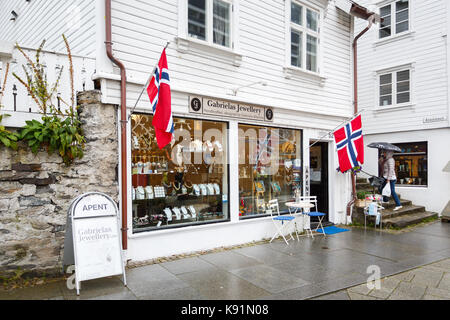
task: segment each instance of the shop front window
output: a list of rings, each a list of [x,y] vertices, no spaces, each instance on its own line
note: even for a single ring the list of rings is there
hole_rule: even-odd
[[[401,185],[410,186],[427,186],[427,142],[418,142],[416,143],[400,143],[395,145],[402,149],[402,152],[394,154],[394,158],[396,163],[397,183]]]
[[[132,182],[133,232],[147,231],[229,220],[228,205],[227,124],[222,122],[186,119],[174,117],[175,130],[172,142],[161,150],[157,147],[151,115],[136,114],[132,118]]]
[[[301,190],[303,185],[302,174],[301,130],[296,130],[239,124],[239,191],[240,219],[244,218],[267,215],[267,205],[270,200],[277,199],[280,207],[280,213],[288,213],[285,203],[293,200],[295,188]]]

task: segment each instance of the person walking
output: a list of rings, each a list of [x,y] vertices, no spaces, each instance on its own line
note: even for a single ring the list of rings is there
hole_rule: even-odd
[[[393,211],[396,211],[402,208],[402,206],[397,194],[396,195],[395,186],[397,179],[395,169],[395,161],[393,158],[394,151],[384,151],[382,157],[385,159],[380,161],[382,169],[383,176],[386,180],[379,189],[380,193],[382,193],[382,191],[388,182],[390,184],[391,194],[395,202],[396,206]],[[383,202],[388,202],[389,198],[383,196]]]

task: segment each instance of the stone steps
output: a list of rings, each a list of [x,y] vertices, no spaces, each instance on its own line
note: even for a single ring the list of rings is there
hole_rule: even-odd
[[[413,204],[411,200],[401,199],[401,194],[397,194],[403,207],[401,210],[393,211],[396,205],[392,198],[388,203],[382,204],[385,209],[382,211],[383,219],[383,226],[388,228],[391,227],[400,229],[415,224],[419,223],[427,219],[438,216],[438,213],[427,212],[424,206],[418,206]],[[357,191],[364,191],[373,192],[374,188],[369,184],[367,178],[357,178],[357,183],[356,187]],[[364,223],[364,208],[357,207],[355,211],[354,222]],[[374,192],[377,192],[376,188]]]
[[[419,223],[425,220],[426,219],[438,217],[438,214],[433,212],[428,212],[423,212],[411,213],[409,214],[391,218],[387,219],[383,219],[383,227],[405,228],[405,227]]]

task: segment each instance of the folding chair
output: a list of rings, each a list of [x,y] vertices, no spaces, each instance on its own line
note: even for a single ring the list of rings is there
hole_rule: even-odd
[[[304,214],[308,215],[310,217],[317,217],[319,221],[318,220],[318,225],[316,229],[314,231],[321,233],[326,237],[326,236],[322,222],[326,214],[321,212],[317,211],[317,196],[303,196],[302,198],[301,196],[301,201],[313,203],[313,207],[308,210],[306,208]],[[323,232],[320,232],[316,231],[320,228]],[[312,234],[311,232],[312,237],[314,238]],[[314,211],[312,210],[315,209]]]
[[[271,242],[279,235],[283,237],[284,241],[289,245],[287,240],[283,233],[289,226],[293,225],[294,221],[295,221],[295,217],[290,214],[288,215],[280,215],[279,208],[278,199],[268,201],[268,206],[272,219],[277,231],[274,235],[270,241]],[[295,240],[291,231],[290,235],[292,240]],[[299,239],[298,233],[295,227],[295,231],[297,235],[297,239]],[[281,225],[278,223],[281,222]],[[274,214],[276,211],[276,215]]]
[[[368,216],[374,216],[376,217],[375,222],[375,229],[379,221],[380,229],[381,231],[382,227],[382,214],[381,210],[385,208],[382,206],[377,202],[372,202],[364,208],[365,228],[366,230],[366,221]]]

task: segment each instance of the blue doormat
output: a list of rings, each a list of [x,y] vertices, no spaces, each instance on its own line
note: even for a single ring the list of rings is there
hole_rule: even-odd
[[[325,233],[327,235],[335,234],[343,232],[349,231],[349,229],[345,229],[334,226],[328,226],[330,227],[326,227],[323,229],[318,229],[317,232],[321,233]]]

